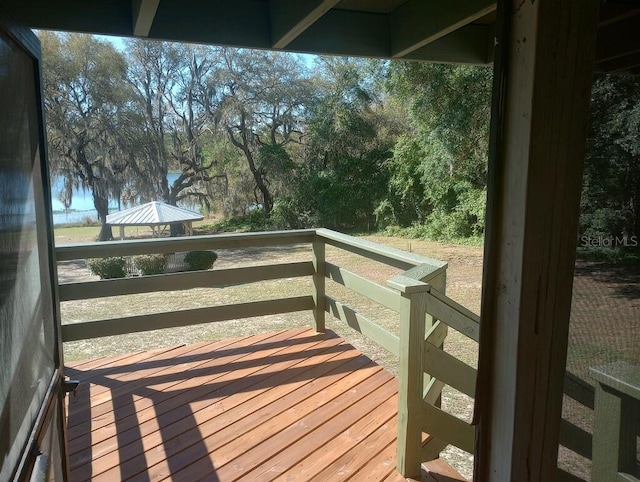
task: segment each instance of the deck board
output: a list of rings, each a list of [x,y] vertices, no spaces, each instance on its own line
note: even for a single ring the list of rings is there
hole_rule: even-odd
[[[82,382],[76,400],[69,401],[67,422],[72,481],[155,480],[190,481],[281,480],[383,480],[395,473],[395,444],[397,417],[397,380],[332,332],[317,334],[307,328],[212,342],[208,342],[67,364],[65,374]]]

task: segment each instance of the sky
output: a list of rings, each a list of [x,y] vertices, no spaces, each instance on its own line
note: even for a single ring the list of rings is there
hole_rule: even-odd
[[[103,35],[94,35],[94,37],[103,41],[107,41],[114,45],[116,49],[122,52],[125,50],[125,45],[126,37],[122,37]],[[318,55],[308,54],[297,54],[304,62],[307,67],[309,68],[313,67],[313,64]]]
[[[107,41],[113,44],[115,48],[119,50],[120,51],[124,51],[125,47],[124,43],[125,39],[124,37],[111,36],[103,35],[93,35],[97,38],[104,41]]]

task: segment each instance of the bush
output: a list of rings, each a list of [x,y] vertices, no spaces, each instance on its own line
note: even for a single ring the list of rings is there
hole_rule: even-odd
[[[189,251],[185,256],[184,260],[188,267],[188,271],[203,270],[210,270],[217,258],[217,253],[213,251]]]
[[[100,277],[100,279],[105,279],[124,278],[126,275],[126,260],[122,257],[110,257],[106,258],[99,258],[87,260],[88,267],[92,273]]]
[[[165,254],[150,254],[148,255],[139,255],[133,257],[133,264],[139,271],[141,275],[152,275],[163,274],[166,268],[167,258]]]
[[[98,226],[100,223],[99,221],[90,216],[84,216],[81,221],[81,226],[86,227]]]
[[[272,228],[281,230],[302,229],[310,226],[310,221],[307,213],[301,213],[301,211],[296,200],[289,196],[284,196],[276,200],[270,215],[269,223]]]
[[[262,208],[258,208],[253,210],[246,215],[233,217],[225,219],[217,223],[213,229],[217,232],[253,232],[265,230],[265,222]]]

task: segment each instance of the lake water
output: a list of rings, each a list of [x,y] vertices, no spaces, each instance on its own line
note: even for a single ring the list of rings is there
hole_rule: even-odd
[[[72,202],[69,211],[65,212],[64,206],[60,200],[60,194],[64,188],[64,179],[60,176],[54,176],[52,186],[52,191],[51,196],[52,200],[53,220],[54,225],[82,223],[87,218],[98,221],[97,211],[94,209],[92,191],[81,188],[73,190]],[[118,211],[117,201],[111,200],[109,210],[110,213]],[[168,173],[168,180],[170,184],[180,175],[176,173]],[[188,209],[190,207],[184,206]]]

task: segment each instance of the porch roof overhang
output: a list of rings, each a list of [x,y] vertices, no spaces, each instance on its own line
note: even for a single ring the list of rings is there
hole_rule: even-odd
[[[385,58],[398,58],[478,64],[491,63],[496,4],[494,0],[440,0],[436,1],[412,0],[247,0],[222,1],[194,0],[187,2],[176,0],[108,0],[88,2],[80,0],[6,0],[9,9],[16,18],[32,28],[82,32],[122,36],[136,36],[157,39],[318,54],[329,54]]]
[[[2,0],[14,17],[33,28],[179,41],[318,54],[328,54],[484,65],[493,62],[494,33],[496,2],[492,0],[244,0],[225,1],[195,0],[187,2],[176,0],[98,0],[90,2],[78,0]],[[596,68],[602,71],[637,71],[640,66],[640,37],[636,34],[640,25],[640,7],[628,1],[618,0],[604,3],[599,28]]]

